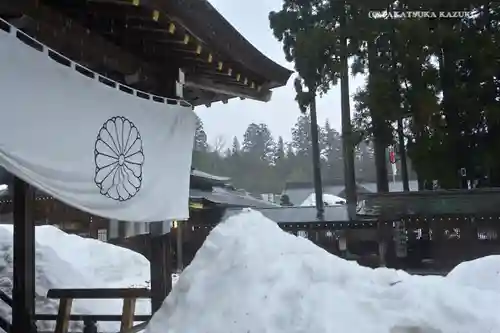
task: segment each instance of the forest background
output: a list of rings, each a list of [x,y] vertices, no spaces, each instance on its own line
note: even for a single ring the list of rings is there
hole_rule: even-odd
[[[193,168],[215,175],[230,177],[233,185],[254,194],[272,193],[279,194],[283,191],[287,183],[293,182],[310,183],[313,188],[312,151],[310,137],[311,125],[308,115],[299,115],[291,131],[292,140],[288,143],[281,136],[274,138],[268,126],[263,123],[258,124],[254,123],[249,124],[241,139],[236,137],[229,143],[220,136],[209,142],[202,122],[198,117],[198,123],[193,151]],[[323,183],[331,185],[343,184],[344,166],[341,135],[327,122],[319,127],[321,158],[321,167]],[[355,162],[356,172],[356,178],[359,183],[375,182],[376,178],[374,154],[372,144],[368,141],[363,141],[357,146]],[[409,162],[410,179],[417,179]],[[388,167],[389,175],[392,179],[392,168]],[[389,167],[389,160],[388,155],[386,159]],[[396,178],[400,177],[398,171]]]

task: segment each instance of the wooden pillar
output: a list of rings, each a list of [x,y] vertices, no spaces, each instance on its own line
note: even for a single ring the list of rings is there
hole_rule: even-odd
[[[35,231],[34,222],[31,215],[34,201],[32,188],[22,180],[16,177],[14,180],[13,206],[14,224],[14,235],[13,240],[14,256],[13,263],[14,267],[13,272],[13,298],[12,321],[13,332],[32,333],[36,333],[36,328],[34,324],[35,298]]]
[[[184,258],[183,251],[183,230],[185,223],[185,221],[177,221],[176,236],[176,243],[177,263],[177,269],[179,274],[184,268],[184,264],[183,259]]]
[[[387,267],[387,259],[386,254],[387,256],[388,238],[388,233],[387,231],[388,227],[388,223],[386,219],[383,215],[380,215],[377,224],[377,233],[379,253],[379,266],[382,267]]]
[[[338,244],[339,254],[340,254],[342,258],[346,259],[347,258],[348,250],[347,238],[346,231],[344,230],[338,232]]]
[[[441,260],[441,244],[445,241],[444,234],[443,218],[438,216],[434,216],[436,217],[432,217],[431,224],[431,228],[432,234],[430,254],[436,265],[439,265]]]
[[[118,238],[122,238],[122,239],[126,238],[127,234],[127,222],[123,221],[118,221],[117,225],[118,231]]]
[[[164,300],[170,292],[172,288],[172,275],[170,255],[170,233],[164,234],[162,228],[163,223],[159,222],[150,223],[150,244],[151,248],[150,257],[150,269],[151,279],[150,284],[152,299],[151,298],[152,308],[152,314],[154,314],[161,306]]]

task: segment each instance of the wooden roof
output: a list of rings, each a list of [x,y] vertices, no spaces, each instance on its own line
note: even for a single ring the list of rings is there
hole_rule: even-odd
[[[205,0],[1,0],[0,5],[0,16],[45,44],[75,61],[115,80],[147,92],[173,98],[172,77],[176,76],[180,67],[185,73],[185,99],[193,105],[208,105],[213,102],[226,100],[236,97],[268,101],[271,95],[270,89],[285,85],[292,72],[273,62],[254,47]]]
[[[206,0],[157,0],[152,2],[165,8],[166,12],[168,12],[185,26],[189,26],[192,33],[207,44],[214,48],[220,54],[224,54],[248,70],[268,81],[267,89],[282,86],[286,84],[292,72],[287,69],[282,67],[264,55],[247,40]]]

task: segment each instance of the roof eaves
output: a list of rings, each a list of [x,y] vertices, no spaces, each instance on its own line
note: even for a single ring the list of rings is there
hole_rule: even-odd
[[[269,85],[268,89],[286,85],[293,71],[290,70],[278,64],[266,56],[255,47],[244,37],[206,0],[152,0],[156,5],[163,9],[176,20],[204,42],[214,48],[214,51],[232,57],[234,61],[239,63],[251,71],[268,80]]]
[[[191,175],[196,177],[205,178],[222,182],[226,182],[231,180],[231,178],[229,177],[219,176],[207,173],[196,169],[192,169],[191,171]]]

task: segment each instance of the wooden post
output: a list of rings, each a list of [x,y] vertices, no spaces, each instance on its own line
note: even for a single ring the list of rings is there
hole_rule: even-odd
[[[386,221],[385,217],[382,215],[378,218],[377,226],[379,257],[379,266],[382,267],[386,267],[387,265],[386,259],[387,243],[387,238]]]
[[[346,232],[345,230],[338,232],[338,246],[341,258],[348,259],[347,257],[348,253],[348,242]]]
[[[150,223],[150,244],[151,248],[150,257],[150,262],[151,281],[150,283],[151,293],[152,315],[162,306],[164,300],[171,290],[172,286],[172,275],[170,255],[170,233],[166,234],[162,234],[162,227],[163,223],[159,222]]]
[[[59,304],[58,315],[57,314],[55,333],[67,333],[68,331],[71,312],[73,301],[73,299],[69,298],[63,298],[59,300]]]
[[[179,222],[181,221],[177,221],[176,236],[176,243],[177,263],[177,269],[179,274],[183,269],[184,267],[183,257],[184,259],[183,250],[183,236],[182,234],[185,221]]]
[[[125,299],[124,299],[121,324],[120,333],[126,332],[128,330],[133,326],[134,320],[135,311],[136,303],[137,298],[127,298]]]
[[[32,218],[33,202],[33,189],[26,183],[22,180],[16,177],[13,183],[13,214],[14,218],[13,247],[14,256],[13,263],[13,289],[12,326],[13,332],[32,333],[36,333],[36,328],[34,323],[35,297],[35,224]]]

